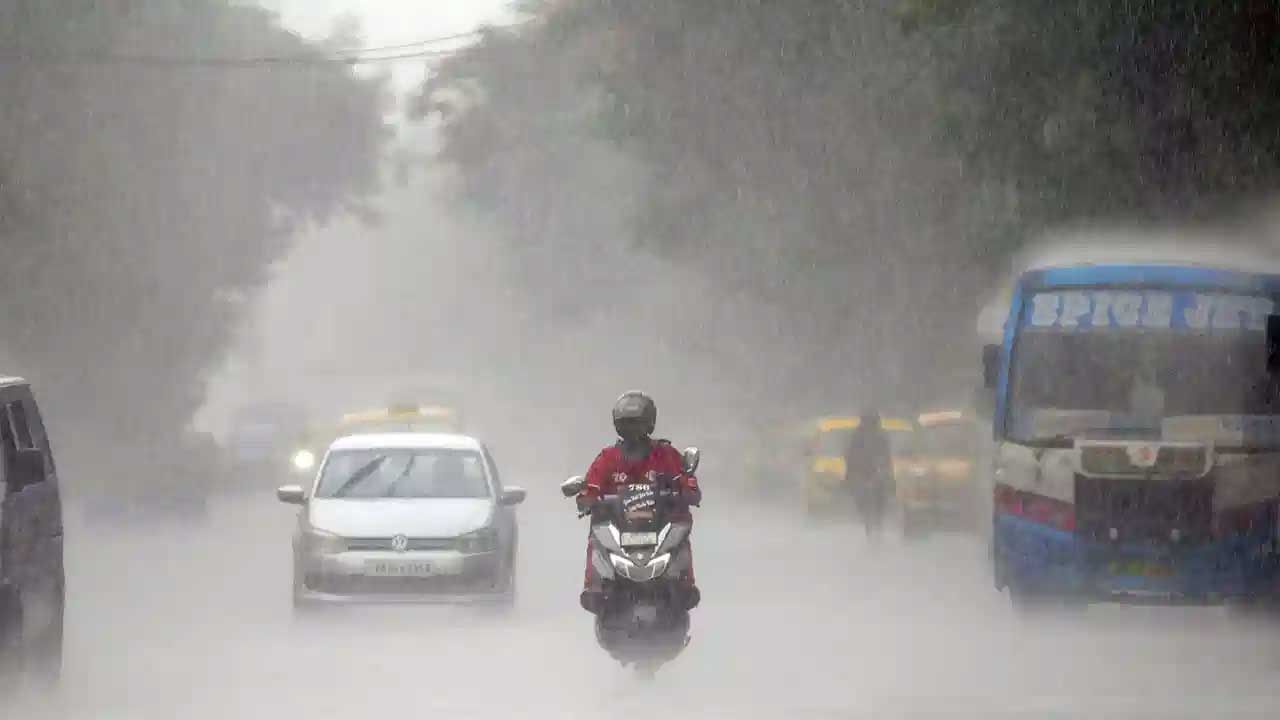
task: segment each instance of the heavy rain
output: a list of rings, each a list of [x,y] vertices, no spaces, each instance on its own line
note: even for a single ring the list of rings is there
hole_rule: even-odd
[[[438,718],[1275,717],[1280,706],[1280,175],[1280,7],[1269,0],[777,0],[94,0],[0,0],[0,718]]]

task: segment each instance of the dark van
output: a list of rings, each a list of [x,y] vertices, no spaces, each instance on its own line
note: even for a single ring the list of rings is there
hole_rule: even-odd
[[[0,518],[0,673],[7,675],[18,672],[33,678],[57,680],[62,662],[64,587],[62,507],[52,452],[30,384],[21,378],[0,377]]]

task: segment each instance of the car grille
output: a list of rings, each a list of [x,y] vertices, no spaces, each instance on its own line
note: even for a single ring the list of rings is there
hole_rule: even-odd
[[[410,538],[405,549],[418,551],[429,550],[454,550],[458,542],[453,538]],[[352,551],[367,551],[394,550],[392,537],[384,538],[352,538],[347,540],[346,544],[348,549]]]
[[[354,575],[309,575],[306,580],[307,588],[318,592],[341,595],[382,594],[388,595],[403,594],[456,594],[489,592],[497,590],[497,584],[492,575],[467,575],[420,578],[402,577],[374,577]]]

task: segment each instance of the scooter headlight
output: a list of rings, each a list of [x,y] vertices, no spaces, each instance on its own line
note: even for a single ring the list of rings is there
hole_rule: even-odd
[[[665,553],[651,559],[648,564],[648,568],[651,572],[651,576],[655,578],[660,576],[665,573],[670,562],[671,557],[670,553]]]
[[[628,557],[614,553],[610,553],[609,558],[612,565],[616,573],[624,577],[631,578],[632,572],[637,566]]]

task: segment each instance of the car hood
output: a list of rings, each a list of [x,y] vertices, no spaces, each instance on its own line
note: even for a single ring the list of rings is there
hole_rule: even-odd
[[[397,535],[419,538],[442,538],[453,537],[476,530],[488,524],[493,511],[493,501],[488,498],[398,499],[314,499],[309,503],[310,523],[315,528],[345,537],[391,537]]]

